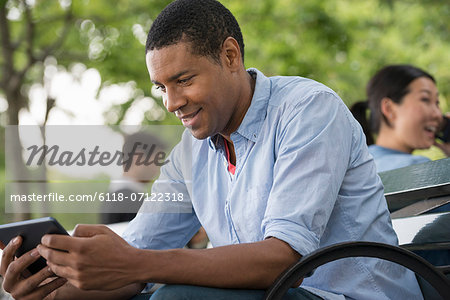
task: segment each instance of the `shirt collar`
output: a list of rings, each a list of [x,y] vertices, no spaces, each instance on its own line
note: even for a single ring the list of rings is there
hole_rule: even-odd
[[[250,106],[247,111],[245,116],[237,130],[231,136],[238,134],[254,142],[256,142],[260,132],[262,125],[267,113],[267,109],[271,91],[271,80],[261,72],[255,68],[251,68],[246,71],[256,73],[256,81],[253,95]],[[208,138],[209,146],[216,151],[221,139],[219,139],[217,135]]]

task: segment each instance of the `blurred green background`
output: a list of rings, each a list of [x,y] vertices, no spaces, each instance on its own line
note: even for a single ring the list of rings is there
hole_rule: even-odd
[[[50,1],[28,0],[0,0],[0,34],[1,38],[0,75],[0,128],[10,124],[133,124],[178,124],[176,118],[165,113],[161,100],[152,88],[145,66],[144,49],[146,34],[156,16],[171,1],[153,0],[121,0],[117,1],[97,0],[68,0]],[[374,72],[386,64],[413,64],[428,71],[437,79],[440,96],[441,107],[444,112],[450,111],[450,1],[428,0],[365,0],[222,0],[223,4],[229,8],[240,24],[244,35],[246,67],[256,67],[268,75],[297,75],[312,78],[329,86],[337,92],[347,105],[365,98],[365,85]],[[69,99],[58,88],[62,81],[55,81],[57,72],[69,77],[83,89],[92,89],[92,100],[82,104],[82,110],[72,110],[64,99]],[[15,216],[3,213],[5,189],[4,133],[1,129],[0,166],[0,223],[12,221]],[[95,214],[54,214],[66,228],[71,228],[77,223],[96,223],[98,219]],[[435,159],[442,158],[443,154],[435,147],[420,153]],[[97,118],[84,118],[79,115],[95,108],[101,104]]]

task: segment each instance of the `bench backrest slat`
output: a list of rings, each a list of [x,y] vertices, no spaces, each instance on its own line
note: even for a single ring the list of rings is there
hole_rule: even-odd
[[[450,158],[438,160],[410,166],[385,172],[379,173],[385,189],[385,196],[388,203],[389,210],[392,212],[409,205],[419,200],[427,199],[446,195],[450,195]]]

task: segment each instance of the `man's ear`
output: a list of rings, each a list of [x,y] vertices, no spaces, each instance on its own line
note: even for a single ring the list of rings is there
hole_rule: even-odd
[[[237,70],[242,67],[242,61],[240,48],[238,43],[233,37],[229,37],[223,42],[222,46],[221,59],[224,66],[229,68],[233,71]]]
[[[384,97],[381,101],[380,105],[381,109],[381,112],[388,124],[386,125],[391,126],[395,123],[397,112],[396,107],[397,109],[397,104],[389,98],[388,97]]]

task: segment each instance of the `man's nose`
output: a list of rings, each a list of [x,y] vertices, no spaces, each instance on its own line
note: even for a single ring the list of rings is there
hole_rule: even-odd
[[[168,112],[173,113],[177,110],[186,105],[186,101],[185,97],[175,89],[167,89],[167,91],[164,96],[163,94],[163,99],[164,105],[168,111]]]

